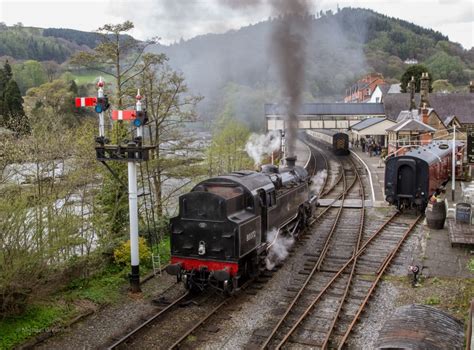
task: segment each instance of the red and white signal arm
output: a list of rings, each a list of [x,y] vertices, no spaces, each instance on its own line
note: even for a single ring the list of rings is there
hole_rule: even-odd
[[[134,110],[113,110],[112,113],[112,120],[132,120],[136,119],[136,111]]]
[[[78,107],[91,107],[95,106],[97,102],[97,98],[95,97],[77,97],[79,98],[75,98],[75,106]]]

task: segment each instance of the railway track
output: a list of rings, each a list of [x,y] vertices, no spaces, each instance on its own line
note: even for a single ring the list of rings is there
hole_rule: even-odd
[[[328,225],[328,221],[334,220],[321,250],[314,254],[308,254],[308,262],[305,266],[306,275],[305,279],[295,278],[293,288],[289,289],[288,300],[283,302],[286,309],[277,322],[267,332],[266,336],[254,336],[249,348],[278,348],[284,347],[341,348],[347,340],[375,288],[394,257],[415,225],[419,218],[407,220],[395,214],[389,218],[370,236],[364,234],[364,225],[365,209],[361,200],[362,206],[358,212],[358,226],[354,215],[357,210],[352,209],[341,214],[344,200],[352,196],[359,190],[360,199],[365,198],[364,187],[355,165],[353,169],[358,186],[347,187],[347,179],[351,177],[351,171],[344,165],[344,173],[342,183],[344,191],[335,198],[341,198],[341,204],[336,215],[329,213],[337,209],[328,207],[318,217],[320,229]],[[334,188],[342,185],[337,182]],[[352,241],[348,239],[352,235]]]
[[[344,207],[344,200],[359,198],[363,206],[365,195],[364,186],[357,167],[352,161],[345,160],[336,165],[344,170],[341,175],[326,183],[320,191],[326,190],[335,203],[338,199],[341,205],[336,208],[328,205],[315,219],[317,235],[304,235],[298,245],[303,247],[297,254],[304,254],[304,265],[297,273],[290,288],[288,288],[282,300],[275,300],[276,307],[273,327],[255,332],[248,347],[253,348],[307,347],[316,348],[341,347],[347,340],[378,282],[407,236],[414,226],[414,220],[407,220],[395,215],[384,221],[377,230],[364,230],[365,220],[365,208],[349,209]],[[195,303],[187,308],[179,308],[180,302],[174,303],[165,311],[138,327],[131,334],[109,348],[158,348],[162,349],[191,348],[206,341],[211,333],[217,332],[223,315],[231,315],[235,306],[252,299],[262,286],[262,280],[253,283],[252,287],[258,287],[255,293],[241,293],[230,298],[214,297],[203,300],[191,299],[187,301],[188,305]],[[336,164],[338,160],[332,159],[328,163]]]

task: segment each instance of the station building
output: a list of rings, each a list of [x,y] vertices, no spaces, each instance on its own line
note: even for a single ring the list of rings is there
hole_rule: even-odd
[[[300,129],[333,129],[346,130],[363,120],[369,118],[381,118],[385,117],[385,112],[383,104],[379,103],[307,103],[301,105],[297,115],[298,119],[298,125]],[[265,104],[266,131],[277,130],[284,130],[287,111],[285,105],[273,104]]]

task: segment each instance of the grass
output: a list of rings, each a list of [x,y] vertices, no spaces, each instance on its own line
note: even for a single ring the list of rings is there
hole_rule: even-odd
[[[437,296],[429,296],[424,302],[424,304],[429,305],[437,305],[441,302],[439,297]]]
[[[53,326],[59,324],[69,312],[65,306],[57,305],[36,305],[30,307],[20,316],[6,318],[0,321],[0,349],[9,349],[23,342],[34,335],[41,333]]]
[[[464,321],[467,324],[470,302],[474,295],[474,279],[462,278],[451,278],[435,277],[423,279],[420,286],[416,288],[410,287],[410,282],[407,278],[395,280],[397,279],[392,280],[399,288],[400,293],[397,299],[397,305],[414,304],[412,303],[432,305],[447,312],[453,316]]]
[[[80,71],[78,72],[71,72],[77,85],[91,84],[95,84],[97,81],[99,76],[103,76],[102,77],[106,82],[107,83],[111,83],[113,79],[113,77],[109,75],[102,73],[91,71]]]
[[[110,264],[94,276],[88,279],[75,279],[64,288],[45,300],[31,304],[21,316],[10,317],[0,320],[0,349],[10,349],[23,343],[30,338],[54,327],[63,325],[75,317],[82,314],[87,310],[96,309],[103,306],[120,302],[125,296],[124,291],[128,285],[128,277],[129,268]],[[167,236],[156,249],[161,255],[161,264],[166,264],[170,259],[170,240]],[[151,270],[143,264],[140,271],[143,276]]]

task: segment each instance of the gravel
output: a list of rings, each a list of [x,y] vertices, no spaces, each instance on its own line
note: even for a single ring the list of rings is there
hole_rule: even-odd
[[[111,343],[113,337],[119,335],[138,324],[144,319],[152,315],[156,309],[152,301],[164,292],[167,298],[172,299],[182,292],[182,288],[173,288],[167,292],[166,289],[175,284],[176,278],[163,273],[163,275],[154,277],[142,286],[142,293],[138,295],[130,295],[124,289],[124,294],[119,302],[113,304],[105,307],[79,322],[67,328],[61,330],[59,334],[51,338],[36,346],[36,348],[43,349],[95,349],[104,348],[107,344]]]

